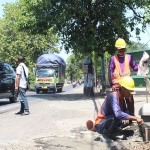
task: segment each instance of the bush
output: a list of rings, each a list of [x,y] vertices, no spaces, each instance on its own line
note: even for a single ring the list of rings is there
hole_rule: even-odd
[[[34,89],[35,83],[35,74],[33,72],[29,71],[29,76],[30,88],[33,89]]]

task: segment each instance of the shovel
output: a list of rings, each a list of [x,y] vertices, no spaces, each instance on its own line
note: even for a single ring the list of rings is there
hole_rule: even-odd
[[[146,71],[146,69],[142,70],[142,72],[145,71],[145,73],[142,73],[144,77],[144,79],[146,83],[146,102],[148,103],[148,94],[150,90],[150,82],[148,78],[148,72]],[[148,64],[147,64],[148,63],[147,60],[149,59],[149,55],[146,52],[145,50],[143,51],[143,55],[140,61],[142,61],[143,67],[148,67]],[[148,69],[149,72],[149,69]],[[145,74],[146,73],[146,74]]]

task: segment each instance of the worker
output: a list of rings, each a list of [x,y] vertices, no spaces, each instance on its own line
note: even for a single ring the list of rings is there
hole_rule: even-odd
[[[87,121],[87,128],[92,131],[96,130],[95,131],[101,134],[110,137],[114,135],[116,131],[117,133],[119,128],[121,132],[122,124],[128,124],[129,120],[133,120],[140,124],[144,123],[142,119],[138,117],[131,115],[128,114],[128,110],[125,103],[124,98],[129,98],[131,94],[134,90],[134,80],[130,77],[126,77],[128,76],[124,77],[120,80],[118,90],[109,94],[106,98],[101,107],[95,120],[95,123],[94,123],[90,120]]]
[[[118,90],[120,85],[119,84],[120,79],[121,79],[125,76],[131,76],[130,66],[136,73],[138,70],[138,66],[133,59],[131,55],[127,54],[125,54],[126,48],[126,41],[125,43],[124,39],[118,38],[120,39],[116,40],[115,46],[118,53],[110,58],[108,74],[109,81],[111,88],[112,86],[112,91],[114,91]],[[134,102],[133,95],[132,95],[128,98],[126,98],[126,101],[129,112],[130,115],[134,115]]]

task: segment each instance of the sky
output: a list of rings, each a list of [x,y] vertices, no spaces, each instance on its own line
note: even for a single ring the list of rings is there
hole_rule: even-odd
[[[150,39],[150,28],[148,25],[147,27],[147,31],[144,32],[146,33],[141,33],[140,35],[141,39],[140,43],[146,44]],[[17,1],[18,0],[0,0],[0,19],[2,17],[3,13],[3,6],[2,5],[6,3],[13,3]],[[69,57],[71,53],[67,54],[66,54],[65,50],[60,51],[60,54],[57,54],[60,56],[66,61],[68,57]],[[132,32],[131,34],[133,37],[129,39],[132,41],[138,42],[135,35],[135,32]],[[148,44],[150,48],[150,41]]]

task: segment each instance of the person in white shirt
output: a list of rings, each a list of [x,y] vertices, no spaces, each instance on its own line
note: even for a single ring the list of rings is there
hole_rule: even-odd
[[[17,115],[28,115],[30,114],[29,111],[28,101],[26,97],[27,83],[28,73],[28,69],[24,63],[25,59],[23,56],[19,56],[18,59],[18,67],[16,69],[16,78],[15,87],[15,91],[18,92],[18,96],[20,101],[21,107],[19,112],[15,113]],[[26,77],[25,75],[26,73]]]

